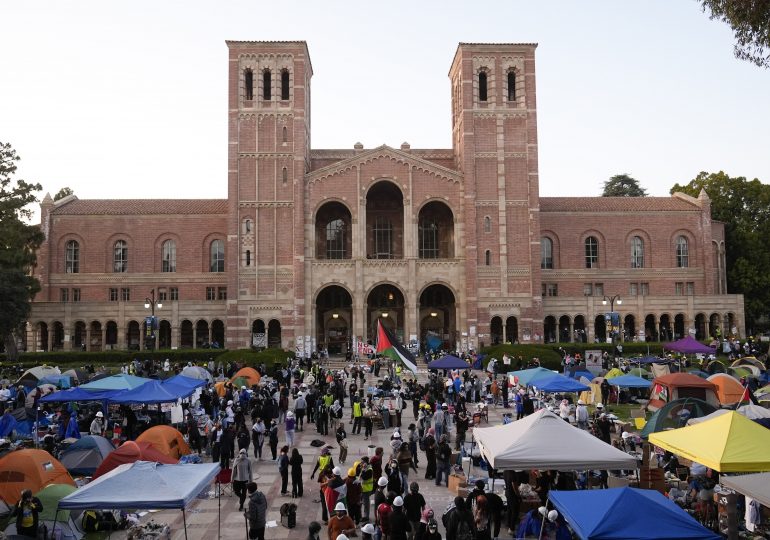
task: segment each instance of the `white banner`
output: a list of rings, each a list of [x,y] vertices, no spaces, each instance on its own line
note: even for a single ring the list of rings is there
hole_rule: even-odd
[[[252,346],[259,348],[267,348],[267,333],[252,333]]]

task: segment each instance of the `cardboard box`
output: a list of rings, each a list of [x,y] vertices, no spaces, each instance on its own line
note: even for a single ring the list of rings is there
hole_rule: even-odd
[[[453,473],[449,475],[448,487],[449,491],[457,495],[459,490],[467,487],[467,480],[465,476],[460,474]]]

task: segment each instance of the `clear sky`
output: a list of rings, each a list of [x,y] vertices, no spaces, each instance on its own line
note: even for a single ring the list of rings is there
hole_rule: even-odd
[[[350,148],[359,140],[366,148],[408,142],[415,148],[451,148],[449,67],[458,42],[536,42],[541,195],[599,195],[602,182],[614,174],[629,172],[653,195],[666,195],[674,182],[686,183],[702,170],[770,181],[770,72],[733,58],[733,33],[725,24],[709,20],[695,0],[629,2],[567,1],[287,1],[145,1],[6,0],[1,3],[0,142],[10,142],[22,157],[18,177],[39,182],[52,194],[67,185],[81,198],[226,198],[227,102],[227,40],[307,40],[315,74],[312,83],[312,148]]]

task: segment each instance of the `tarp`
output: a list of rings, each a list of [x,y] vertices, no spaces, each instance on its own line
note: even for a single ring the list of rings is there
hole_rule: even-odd
[[[178,375],[162,381],[163,386],[167,388],[172,394],[175,394],[184,399],[193,394],[197,388],[205,386],[206,382],[205,380],[187,377],[182,375]]]
[[[712,413],[717,410],[715,406],[696,398],[682,398],[667,403],[653,414],[647,422],[639,435],[644,438],[648,437],[651,433],[683,427],[688,419],[702,417]],[[680,415],[681,412],[687,410],[686,416]]]
[[[539,390],[545,392],[580,392],[590,390],[590,386],[588,386],[575,380],[557,373],[553,373],[548,377],[537,378],[532,384]]]
[[[581,377],[586,377],[589,381],[594,378],[594,374],[593,373],[587,370],[583,369],[577,369],[571,377],[577,380],[580,380]]]
[[[181,375],[186,377],[191,378],[202,380],[208,382],[213,382],[213,377],[211,373],[205,368],[198,366],[188,366],[181,371]]]
[[[17,429],[18,423],[17,419],[12,415],[10,410],[7,409],[0,418],[0,438],[5,438],[9,436],[13,431]]]
[[[167,386],[157,380],[149,380],[149,381],[135,388],[114,393],[109,399],[109,403],[126,405],[135,404],[154,404],[176,402],[181,396],[176,391],[180,389],[172,385]]]
[[[756,474],[752,474],[736,476],[724,476],[720,477],[720,483],[724,486],[756,500],[762,505],[766,507],[770,507],[770,473],[760,473]]]
[[[473,435],[478,443],[482,454],[492,467],[498,470],[543,469],[559,470],[618,469],[637,469],[637,462],[635,458],[605,443],[588,432],[574,427],[546,409],[541,409],[535,413],[506,425],[473,429]]]
[[[179,431],[170,426],[164,425],[157,425],[143,432],[136,440],[136,442],[146,442],[151,444],[154,448],[167,456],[178,460],[181,456],[190,454],[191,450]]]
[[[517,378],[517,383],[523,386],[534,385],[537,378],[549,377],[555,373],[554,371],[541,367],[527,369],[510,372],[508,374],[509,378],[511,375]]]
[[[63,389],[67,389],[71,387],[71,378],[66,375],[62,374],[60,375],[48,375],[44,377],[38,381],[38,386],[45,384],[50,384],[58,388]]]
[[[191,500],[208,486],[220,471],[219,465],[214,463],[165,465],[142,461],[131,464],[124,464],[60,500],[59,508],[72,510],[93,508],[110,509],[149,509],[184,508]]]
[[[581,540],[668,540],[679,539],[720,540],[720,536],[707,529],[674,503],[657,491],[625,487],[600,490],[562,491],[549,491],[549,499]]]
[[[53,393],[45,396],[40,399],[41,402],[75,402],[79,401],[83,402],[88,401],[103,401],[115,394],[115,390],[95,391],[90,391],[86,390],[81,386]]]
[[[651,434],[649,438],[650,443],[670,451],[675,454],[697,462],[720,472],[762,472],[770,470],[770,430],[748,419],[734,410],[711,420],[679,429]]]
[[[132,389],[142,385],[151,380],[149,379],[126,374],[118,374],[92,381],[82,385],[79,388],[87,390],[123,390]]]
[[[471,366],[468,363],[461,359],[452,355],[446,355],[427,364],[428,369],[467,369]]]
[[[166,464],[176,464],[179,460],[170,457],[157,450],[150,443],[146,442],[126,441],[120,447],[109,454],[99,466],[93,474],[93,478],[97,478],[111,471],[121,465],[138,461],[145,461],[156,462]]]
[[[699,342],[691,336],[687,336],[679,340],[662,345],[664,349],[678,352],[686,354],[694,354],[698,353],[705,354],[716,354],[716,349],[705,345]]]
[[[739,381],[732,376],[726,373],[718,373],[708,377],[707,380],[716,385],[716,391],[718,399],[722,405],[731,405],[740,402],[744,393],[744,388]]]
[[[112,443],[104,437],[91,435],[86,435],[65,449],[60,456],[60,460],[63,466],[72,474],[79,475],[92,476],[98,467],[104,460],[114,449]]]
[[[249,367],[243,367],[237,372],[233,375],[232,379],[235,379],[239,377],[243,377],[247,379],[249,387],[253,385],[259,384],[261,377],[258,371],[253,368]]]
[[[58,483],[62,484],[75,485],[70,475],[61,463],[46,451],[35,449],[26,449],[11,452],[0,458],[0,499],[10,507],[20,499],[21,490],[27,488],[35,492],[50,484]]]
[[[653,385],[651,381],[635,375],[629,374],[608,379],[608,383],[611,385],[617,386],[621,388],[649,388]]]

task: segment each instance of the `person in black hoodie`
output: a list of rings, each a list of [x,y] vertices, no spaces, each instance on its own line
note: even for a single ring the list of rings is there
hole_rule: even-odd
[[[231,425],[224,430],[220,439],[220,465],[222,469],[226,469],[230,468],[230,460],[234,457],[235,449],[235,436],[234,427]]]
[[[446,540],[469,540],[475,537],[475,523],[473,515],[467,507],[463,498],[458,496],[454,499],[455,507],[450,513],[448,518]]]
[[[389,517],[389,533],[388,540],[407,540],[407,534],[412,530],[411,525],[404,510],[404,499],[400,496],[396,496],[392,505],[392,511]]]
[[[277,459],[277,455],[278,435],[279,431],[277,423],[275,419],[272,419],[269,431],[269,443],[273,460],[275,461]]]
[[[294,498],[303,496],[303,491],[302,468],[303,458],[296,447],[293,448],[291,457],[289,460],[289,464],[291,467],[292,497]]]

